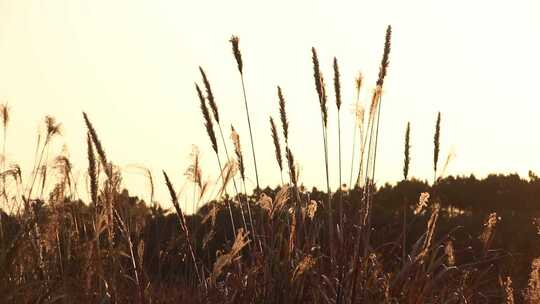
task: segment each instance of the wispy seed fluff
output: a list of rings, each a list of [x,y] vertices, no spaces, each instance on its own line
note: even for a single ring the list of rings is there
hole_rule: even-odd
[[[231,138],[233,142],[235,148],[235,152],[240,173],[243,180],[245,179],[245,169],[243,157],[241,149],[240,138],[239,134],[236,131],[232,125],[231,126]]]

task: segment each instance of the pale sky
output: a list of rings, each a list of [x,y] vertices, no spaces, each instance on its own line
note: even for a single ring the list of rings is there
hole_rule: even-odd
[[[354,98],[354,77],[359,70],[366,76],[363,100],[374,85],[382,52],[386,25],[393,25],[392,51],[383,101],[376,180],[380,182],[394,182],[402,178],[404,128],[407,121],[411,121],[411,175],[421,179],[432,178],[433,129],[437,111],[442,111],[441,163],[452,148],[457,155],[447,173],[485,175],[492,172],[517,172],[526,177],[527,170],[540,171],[540,143],[537,139],[540,94],[536,84],[540,67],[540,2],[535,0],[489,1],[456,0],[452,1],[250,1],[94,0],[0,0],[0,100],[10,102],[12,118],[8,136],[8,160],[20,164],[27,173],[31,170],[37,127],[46,115],[52,115],[63,124],[63,136],[57,140],[54,151],[59,152],[63,143],[67,144],[76,170],[83,172],[87,168],[85,134],[81,111],[88,113],[111,160],[119,165],[138,164],[151,168],[155,174],[158,198],[164,203],[168,202],[160,170],[165,168],[177,185],[181,185],[192,143],[200,147],[205,176],[217,177],[216,161],[205,132],[193,83],[200,80],[199,64],[207,70],[226,130],[232,121],[241,136],[249,177],[254,180],[248,134],[238,73],[228,40],[232,34],[239,35],[262,185],[275,185],[280,181],[269,130],[268,115],[278,117],[276,85],[281,85],[288,103],[292,149],[301,165],[301,180],[308,186],[323,186],[324,172],[319,107],[313,80],[310,47],[316,46],[327,83],[331,84],[333,55],[340,61],[344,104],[342,114],[344,181],[348,181],[353,118],[350,112]],[[333,90],[329,87],[331,176],[333,188],[338,186],[337,160],[336,111]],[[125,172],[126,185],[132,193],[148,198],[143,177]]]

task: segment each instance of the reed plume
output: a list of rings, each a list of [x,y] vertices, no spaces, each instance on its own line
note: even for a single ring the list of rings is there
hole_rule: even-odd
[[[296,167],[294,163],[294,159],[293,155],[291,151],[287,146],[286,149],[286,157],[288,162],[289,172],[291,182],[292,186],[293,184],[296,188],[297,182],[296,175],[297,177]]]
[[[513,304],[515,303],[514,298],[514,290],[512,286],[512,281],[510,277],[508,275],[504,280],[501,278],[500,277],[501,284],[499,285],[504,288],[505,300],[504,304]]]
[[[340,196],[339,205],[339,209],[340,227],[343,228],[343,194],[341,190],[342,184],[343,186],[342,179],[342,163],[341,140],[341,131],[340,110],[342,101],[341,100],[341,93],[340,76],[338,62],[335,56],[333,61],[334,77],[334,89],[336,102],[338,123],[338,167]]]
[[[194,84],[199,98],[201,111],[205,122],[205,127],[211,143],[213,149],[216,155],[221,176],[223,171],[223,167],[219,156],[217,142],[213,127],[213,123],[204,97],[202,92],[198,84]],[[232,235],[234,236],[236,232],[236,227],[232,213],[232,209],[228,200],[226,200],[230,218],[231,222],[231,227],[233,231]],[[226,182],[222,175],[223,189],[225,190],[226,186]]]
[[[2,120],[2,124],[4,128],[6,128],[9,122],[10,118],[10,108],[8,103],[5,103],[0,105],[0,115]]]
[[[241,176],[244,189],[244,192],[247,192],[245,181],[245,174],[244,161],[241,148],[240,137],[232,125],[231,126],[231,138],[233,142],[235,148],[235,152],[239,169]],[[255,228],[253,224],[253,218],[250,205],[247,197],[247,193],[244,193],[245,195],[246,199],[245,203],[247,207],[251,229],[251,233],[252,233],[255,240],[256,238]],[[262,246],[260,240],[258,241],[260,251],[262,252]],[[240,196],[237,197],[240,199]]]
[[[403,167],[404,180],[408,179],[409,168],[410,158],[410,122],[408,122],[407,125],[405,135],[405,139],[404,158],[404,169]]]
[[[255,174],[256,178],[256,190],[259,191],[261,190],[259,182],[257,164],[255,151],[253,138],[253,134],[251,124],[249,111],[247,98],[246,94],[244,77],[243,72],[243,65],[241,53],[239,47],[239,38],[236,36],[232,36],[230,40],[232,46],[233,54],[236,60],[239,73],[240,73],[242,89],[243,91],[244,102],[249,131],[250,136],[250,140],[254,165]]]
[[[230,39],[229,41],[231,42],[232,46],[233,54],[235,58],[237,63],[238,70],[242,75],[243,73],[243,65],[241,53],[239,49],[239,37],[233,35]]]
[[[31,197],[32,191],[36,181],[41,169],[42,177],[42,189],[41,193],[42,195],[45,183],[46,174],[47,166],[48,148],[51,141],[55,136],[61,134],[61,124],[56,122],[55,118],[47,115],[45,118],[45,138],[37,163],[34,167],[34,172],[31,183],[29,189],[28,195],[28,199],[32,198]],[[36,148],[36,156],[39,149],[39,138],[38,140],[38,145]],[[43,159],[45,155],[45,162]],[[41,166],[43,162],[45,165]]]
[[[215,104],[215,99],[212,91],[210,83],[203,68],[199,66],[199,70],[203,79],[203,83],[205,87],[206,91],[206,97],[208,101],[209,105],[212,110],[213,116],[217,123],[219,124],[220,121],[218,109],[216,103]]]
[[[373,183],[375,175],[379,130],[381,110],[381,103],[384,79],[386,75],[389,62],[389,58],[391,47],[391,26],[387,26],[383,55],[380,67],[378,80],[377,80],[370,111],[370,118],[368,122],[369,141],[366,168],[365,186],[362,200],[364,204],[362,213],[364,229],[365,233],[363,237],[366,243],[370,243],[371,227],[371,209],[373,198],[373,192],[374,190]],[[367,254],[366,250],[363,254]]]
[[[200,152],[197,146],[192,145],[192,150],[189,155],[190,159],[190,164],[183,175],[186,176],[187,180],[193,183],[193,200],[192,209],[194,213],[198,208],[198,204],[199,200],[197,200],[197,187],[201,193],[200,197],[202,197],[203,184],[202,183],[202,172],[200,166]]]
[[[391,49],[391,42],[392,28],[389,24],[386,31],[385,42],[384,46],[383,55],[381,62],[378,79],[376,83],[379,92],[378,97],[378,111],[376,119],[377,122],[375,134],[375,143],[373,155],[373,164],[372,175],[371,180],[373,180],[375,175],[375,170],[377,151],[379,131],[381,108],[382,90],[384,82],[386,76],[389,63],[389,57]]]
[[[219,130],[227,160],[231,159],[230,158],[227,146],[220,121],[218,109],[211,87],[210,83],[207,77],[205,72],[202,67],[199,67],[200,72],[203,79],[203,81],[206,91],[207,96],[206,97],[210,106],[212,110],[213,116],[215,120]],[[237,199],[239,203],[243,222],[245,230],[248,231],[247,225],[245,223],[245,218],[242,204],[239,196],[239,192],[234,178],[232,178],[233,185]]]
[[[276,160],[278,164],[278,166],[280,170],[281,183],[283,184],[283,173],[282,175],[283,169],[283,162],[281,153],[281,147],[279,139],[279,135],[278,135],[274,121],[272,117],[270,117],[271,133],[275,149]]]
[[[213,123],[208,110],[205,99],[201,90],[198,85],[199,84],[195,84],[195,85],[198,95],[200,102],[200,107],[205,123],[205,127],[211,143],[212,147],[212,148],[216,154],[218,153],[218,149],[217,142],[213,126]]]
[[[97,169],[95,155],[93,147],[90,133],[88,131],[87,136],[87,156],[89,165],[88,169],[88,173],[90,178],[90,189],[91,199],[97,213],[98,191],[98,186]]]
[[[438,164],[440,144],[440,132],[441,114],[439,111],[438,114],[435,127],[434,140],[434,160],[433,164],[434,172],[434,183],[436,182],[437,166]]]
[[[207,289],[206,281],[201,275],[198,267],[190,237],[188,227],[186,223],[185,217],[177,198],[176,193],[168,176],[164,170],[163,172],[164,178],[171,197],[171,200],[174,207],[182,230],[185,234],[193,264],[196,272],[197,278],[201,284],[203,284]]]
[[[391,46],[392,27],[389,25],[387,28],[386,32],[384,48],[383,55],[381,62],[378,78],[376,85],[382,87],[384,82],[385,77],[387,73],[387,69],[389,64],[389,57]]]
[[[336,106],[339,112],[341,105],[342,101],[341,100],[341,95],[340,76],[338,62],[336,57],[334,57],[333,65],[334,73],[334,86],[336,102]]]
[[[245,171],[243,157],[241,150],[240,140],[240,136],[231,124],[231,138],[233,142],[235,148],[235,152],[239,169],[241,176],[242,179],[245,179]]]
[[[353,112],[354,110],[354,124],[353,131],[352,148],[352,152],[350,170],[349,187],[353,189],[352,182],[354,165],[354,161],[356,152],[357,132],[357,128],[361,129],[360,130],[360,143],[364,142],[363,141],[363,134],[364,114],[365,110],[360,104],[360,90],[362,86],[363,76],[360,72],[355,80],[356,98],[356,103],[355,101]],[[363,156],[361,152],[360,163],[362,162]],[[362,143],[361,145],[361,151],[362,153]]]
[[[112,177],[112,168],[110,164],[108,163],[106,154],[95,130],[86,113],[84,111],[83,113],[83,117],[89,133],[90,133],[91,138],[93,143],[101,162],[107,176],[110,178]]]
[[[277,87],[278,91],[279,106],[281,125],[282,123],[283,134],[286,144],[287,146],[288,144],[288,131],[289,127],[287,117],[286,109],[285,107],[286,103],[281,89],[280,86]]]
[[[535,304],[540,303],[540,257],[532,259],[531,266],[531,271],[529,276],[528,285],[525,291],[524,298],[527,304]]]
[[[320,70],[320,66],[316,50],[313,46],[312,49],[312,57],[315,85],[319,100],[321,116],[323,139],[323,145],[325,160],[326,183],[327,187],[327,198],[328,226],[329,240],[330,258],[332,261],[334,256],[333,252],[334,248],[332,240],[334,233],[333,215],[330,196],[331,192],[329,180],[329,165],[328,154],[327,131],[327,127],[328,115],[326,90],[323,76]]]

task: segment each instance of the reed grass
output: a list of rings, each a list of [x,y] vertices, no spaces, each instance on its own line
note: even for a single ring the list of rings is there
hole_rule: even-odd
[[[282,157],[281,146],[278,133],[273,119],[270,115],[269,121],[270,121],[271,130],[271,134],[275,150],[275,154],[277,163],[280,171],[281,184],[283,185],[283,162]]]
[[[343,197],[342,184],[343,186],[342,177],[342,163],[341,140],[341,119],[340,110],[342,102],[341,97],[341,93],[340,74],[339,69],[338,62],[335,56],[333,61],[334,77],[334,88],[336,103],[337,113],[338,135],[338,165],[339,185],[338,189],[339,193],[339,217],[340,227],[343,228]]]
[[[245,204],[247,208],[249,218],[250,228],[251,229],[247,230],[247,224],[246,226],[246,232],[251,232],[253,237],[255,241],[259,244],[259,248],[262,253],[262,246],[260,240],[257,242],[257,233],[256,233],[252,214],[251,209],[249,202],[247,198],[247,192],[245,180],[246,180],[244,162],[242,151],[241,147],[240,136],[231,124],[231,138],[234,144],[236,157],[244,190],[244,196],[246,199]],[[242,216],[244,217],[242,208],[241,207]],[[240,205],[243,203],[239,201]],[[240,196],[237,197],[240,199]]]
[[[148,208],[142,201],[121,190],[121,169],[108,160],[94,128],[85,112],[90,207],[78,198],[70,160],[65,151],[55,158],[54,170],[38,170],[48,157],[46,148],[59,130],[59,124],[49,118],[45,133],[39,135],[33,174],[45,189],[45,181],[56,184],[50,194],[27,200],[20,213],[3,217],[6,235],[0,243],[0,303],[166,303],[179,302],[202,303],[432,303],[478,303],[487,301],[513,303],[515,285],[507,274],[499,273],[499,260],[503,255],[492,248],[500,220],[496,212],[489,216],[478,239],[465,238],[465,244],[456,230],[445,226],[449,216],[435,193],[438,188],[408,178],[410,162],[410,122],[405,133],[404,180],[396,186],[420,195],[417,206],[405,205],[403,226],[398,224],[400,199],[385,187],[377,189],[374,182],[383,86],[388,67],[391,29],[387,30],[383,56],[366,123],[358,107],[354,131],[360,130],[360,162],[357,189],[340,189],[339,215],[332,213],[328,157],[328,125],[337,122],[328,118],[326,90],[316,54],[313,48],[314,77],[321,110],[327,191],[306,190],[299,175],[300,168],[291,150],[289,122],[282,90],[278,86],[278,106],[284,142],[283,147],[275,121],[270,116],[271,132],[281,176],[286,162],[290,183],[247,196],[245,161],[238,132],[230,125],[235,159],[222,164],[215,127],[221,128],[217,104],[204,70],[200,69],[207,95],[195,84],[205,128],[218,163],[220,176],[215,185],[222,187],[216,196],[203,197],[207,183],[203,181],[198,150],[194,151],[190,166],[184,174],[194,185],[194,203],[199,188],[199,199],[206,203],[191,216],[184,212],[189,199],[174,187],[168,174],[163,170],[164,181],[174,209],[172,214],[158,207]],[[516,293],[516,302],[522,299],[534,303],[538,289],[540,263],[536,259],[532,261],[528,287]],[[231,204],[226,189],[238,174],[243,182],[237,195],[239,205]],[[338,112],[342,104],[339,70],[334,60],[334,88]],[[247,208],[250,224],[236,230],[234,220],[244,215],[242,206]],[[237,42],[232,41],[239,72],[243,75],[243,65]],[[1,176],[12,176],[22,185],[21,170],[14,166],[9,173],[3,171]],[[152,172],[146,169],[151,185],[150,201],[154,203]],[[362,80],[359,76],[356,87],[358,105]],[[338,114],[338,144],[342,144],[340,119]],[[382,217],[374,219],[372,227],[370,215],[378,213]],[[352,167],[358,155],[353,146]],[[390,204],[373,208],[379,200]],[[411,213],[412,221],[405,221],[406,213]],[[251,241],[256,241],[257,251],[251,248]],[[227,145],[220,130],[225,151]],[[332,224],[339,216],[339,225]],[[341,181],[341,162],[338,166]]]
[[[363,138],[364,120],[364,116],[365,112],[364,108],[360,103],[360,91],[362,87],[363,76],[360,72],[355,80],[356,100],[354,106],[354,123],[353,127],[352,150],[351,163],[350,167],[349,188],[351,189],[355,188],[359,186],[358,180],[353,187],[353,180],[354,162],[356,154],[357,133],[357,129],[360,129],[360,159],[360,163],[362,163],[363,157]],[[361,174],[361,166],[358,171],[359,171],[359,177]]]
[[[442,113],[438,112],[437,118],[435,126],[434,139],[434,157],[433,164],[434,174],[434,178],[433,183],[435,183],[437,178],[436,179],[437,173],[437,167],[439,158],[440,146],[440,130],[441,118],[441,114]]]
[[[256,180],[256,192],[260,191],[259,177],[257,168],[257,164],[252,130],[250,116],[246,94],[245,83],[244,79],[243,66],[242,56],[239,47],[239,38],[236,36],[232,36],[230,40],[232,46],[233,54],[237,63],[238,70],[240,74],[244,101],[246,116],[247,121],[249,130],[251,146],[252,153]]]
[[[408,122],[406,127],[405,136],[404,160],[403,174],[404,180],[408,179],[410,160],[410,122]]]
[[[217,105],[215,101],[214,95],[212,91],[210,83],[203,68],[199,67],[200,72],[202,77],[206,92],[207,93],[206,98],[212,110],[214,120],[215,120],[219,130],[222,142],[227,160],[231,160],[229,154],[225,140],[221,124]],[[245,231],[249,231],[246,223],[246,219],[244,213],[244,207],[242,206],[242,202],[240,198],[240,193],[236,184],[234,177],[233,176],[232,181],[236,197],[240,206],[242,221]],[[244,165],[242,162],[242,168],[241,173],[245,179],[244,170]]]
[[[331,245],[333,242],[334,229],[333,216],[333,212],[331,202],[331,192],[329,178],[328,139],[327,133],[328,117],[327,98],[324,78],[320,70],[319,60],[317,54],[316,49],[312,46],[312,52],[313,72],[316,90],[318,95],[321,117],[322,128],[323,146],[325,166],[327,193],[327,200],[328,226],[328,232],[329,236],[328,240]],[[334,256],[334,250],[332,245],[329,246],[330,254],[330,259],[332,260]]]
[[[189,233],[189,231],[184,214],[179,203],[174,189],[166,172],[162,171],[165,179],[165,182],[170,194],[172,203],[175,209],[181,228],[183,232],[186,236],[187,243],[194,267],[196,272],[197,278],[202,285],[207,289],[206,281],[202,275],[199,271],[199,269],[193,248]]]
[[[226,191],[226,180],[223,175],[223,167],[219,156],[217,142],[213,127],[213,123],[209,113],[205,98],[198,84],[194,84],[199,98],[201,111],[205,123],[205,127],[213,149],[215,153],[217,160],[220,174],[222,178],[222,182],[224,191]],[[232,212],[232,208],[228,199],[226,199],[226,202],[229,213],[232,231],[232,236],[236,235],[236,227]]]

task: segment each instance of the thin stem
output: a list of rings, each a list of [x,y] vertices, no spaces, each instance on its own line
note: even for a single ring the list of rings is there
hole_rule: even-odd
[[[253,225],[252,213],[251,210],[247,194],[247,190],[245,182],[245,179],[242,179],[243,186],[244,190],[245,198],[245,202],[247,206],[250,223],[252,234],[253,232],[253,237],[256,242],[258,242],[259,248],[261,253],[263,252],[262,247],[262,245],[260,239],[257,240],[257,237],[255,232],[255,228]]]
[[[241,213],[244,229],[247,231],[249,231],[247,227],[243,208],[238,189],[234,178],[232,178],[232,180],[237,199],[240,206]],[[221,125],[218,121],[218,126],[222,140],[222,141],[227,159],[228,160],[230,159],[226,143],[224,137]],[[251,246],[250,243],[249,246]]]
[[[252,131],[248,106],[245,87],[243,73],[240,74],[241,78],[241,79],[243,94],[246,112],[246,115],[249,129],[251,145],[255,171],[256,179],[257,190],[260,190],[258,175],[257,165],[255,151],[253,139]]]
[[[377,121],[375,135],[375,141],[373,149],[373,160],[371,178],[371,183],[370,188],[368,194],[369,209],[367,209],[367,233],[366,240],[369,244],[369,242],[371,231],[371,207],[372,203],[373,195],[372,196],[373,189],[371,189],[371,185],[373,185],[375,174],[376,161],[377,151],[378,139],[380,120],[380,116],[382,104],[382,95],[379,95],[378,98],[379,99],[376,119]]]
[[[230,203],[228,199],[226,199],[226,203],[229,211],[230,218],[233,231],[233,239],[235,238],[236,232],[236,228],[232,212],[232,207],[231,209]],[[218,164],[220,169],[220,173],[222,180],[224,190],[226,187],[226,182],[223,176],[223,167],[221,163],[220,157],[219,157],[218,153],[216,153],[217,161],[218,159]]]
[[[340,194],[339,212],[339,216],[340,228],[343,229],[343,194],[341,190],[342,184],[342,173],[341,144],[341,132],[340,113],[338,108],[338,145],[339,165],[339,186],[338,190]]]
[[[355,111],[355,118],[353,134],[353,139],[352,152],[350,170],[349,186],[352,190],[352,178],[353,174],[354,162],[356,146],[356,142],[357,138],[356,136],[358,125],[358,114],[357,116]],[[356,99],[356,107],[358,107],[359,101],[359,90],[357,90]],[[359,109],[355,109],[356,112]]]
[[[327,129],[324,123],[324,115],[321,110],[321,119],[322,127],[323,139],[325,162],[326,177],[327,191],[327,202],[328,214],[329,236],[329,242],[330,256],[333,261],[333,244],[332,240],[333,234],[333,216],[332,212],[330,194],[331,196],[331,191],[329,183],[329,173],[328,158],[327,133]]]
[[[45,141],[40,154],[39,160],[37,164],[34,168],[34,173],[31,185],[29,191],[28,196],[28,200],[30,200],[32,191],[37,177],[38,171],[39,168],[42,162],[45,149],[49,142],[48,137]]]

